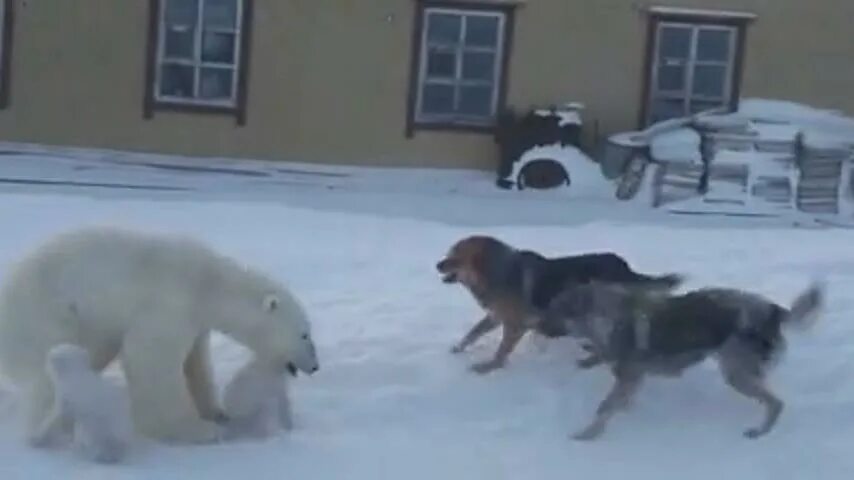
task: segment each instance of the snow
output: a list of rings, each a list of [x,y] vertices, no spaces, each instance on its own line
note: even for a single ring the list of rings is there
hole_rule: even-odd
[[[669,6],[652,6],[648,9],[650,13],[665,15],[678,15],[704,17],[742,19],[756,19],[758,15],[751,12],[727,10],[707,9],[703,9]]]
[[[582,125],[582,120],[580,112],[584,107],[584,105],[576,102],[572,102],[563,105],[560,107],[545,109],[538,109],[534,111],[534,115],[547,117],[552,116],[557,116],[559,120],[558,125],[560,127],[571,125]]]
[[[0,477],[9,478],[209,479],[270,478],[377,480],[627,478],[683,479],[687,470],[696,479],[848,479],[854,464],[849,448],[854,440],[853,327],[849,313],[854,304],[854,231],[836,228],[792,229],[790,219],[749,219],[670,215],[626,203],[544,196],[486,187],[493,178],[486,173],[315,168],[247,162],[229,164],[271,176],[157,169],[130,161],[114,162],[104,153],[5,155],[0,162],[0,180],[12,178],[18,183],[0,183],[0,219],[6,227],[0,239],[0,281],[12,261],[49,236],[82,225],[109,223],[147,230],[197,235],[219,250],[285,281],[307,306],[315,326],[322,368],[314,377],[299,377],[292,384],[296,430],[271,440],[198,447],[172,447],[139,440],[128,465],[110,467],[87,464],[67,452],[33,451],[20,441],[14,390],[0,384]],[[748,288],[787,304],[812,278],[824,278],[830,286],[826,313],[813,331],[791,335],[787,354],[769,381],[787,404],[779,423],[770,436],[754,442],[741,438],[742,429],[759,421],[761,409],[725,386],[713,364],[704,364],[679,379],[653,379],[645,384],[629,412],[618,414],[602,441],[587,444],[570,441],[566,435],[586,423],[611,384],[606,369],[578,370],[573,362],[581,354],[571,341],[522,342],[504,370],[482,377],[469,372],[468,365],[493,353],[498,339],[488,336],[468,354],[453,356],[447,350],[482,314],[468,294],[440,282],[432,266],[453,241],[473,233],[493,234],[515,245],[554,255],[607,249],[621,253],[641,272],[687,272],[690,288],[709,284]],[[247,352],[219,335],[212,349],[218,386],[222,386],[247,358]],[[123,189],[120,184],[181,187],[177,190]],[[186,167],[201,164],[175,158],[165,162]],[[67,180],[108,184],[114,187],[68,184]],[[41,179],[56,179],[56,184],[19,183]]]
[[[836,111],[820,109],[793,102],[755,98],[751,98],[740,101],[739,114],[749,117],[755,123],[767,122],[772,124],[786,123],[804,133],[804,142],[809,146],[820,148],[854,148],[854,118],[847,117]]]
[[[623,132],[611,135],[608,140],[615,145],[626,147],[635,148],[648,146],[650,140],[641,132],[636,132]]]
[[[575,147],[570,145],[563,146],[559,143],[555,144],[533,147],[525,152],[513,165],[513,169],[508,178],[512,181],[516,182],[522,169],[532,161],[540,159],[550,159],[559,163],[569,175],[571,183],[568,187],[560,187],[556,190],[563,190],[565,195],[575,198],[590,198],[613,199],[616,186],[604,177],[599,164]]]
[[[665,162],[692,163],[700,164],[702,160],[700,149],[701,139],[698,132],[690,128],[681,128],[659,134],[653,137],[650,142],[650,147],[651,155],[656,161]]]
[[[780,210],[780,203],[767,205],[765,199],[748,194],[761,177],[775,177],[787,179],[795,191],[799,173],[792,160],[799,140],[808,148],[849,160],[843,168],[842,187],[839,192],[841,217],[850,217],[854,212],[854,196],[850,179],[850,165],[854,159],[854,119],[836,111],[817,108],[789,101],[750,98],[741,100],[738,111],[733,113],[707,113],[660,122],[640,132],[627,132],[610,137],[611,142],[623,145],[642,145],[645,141],[650,145],[652,158],[661,162],[700,163],[700,134],[689,125],[714,131],[717,139],[723,141],[711,163],[712,167],[742,165],[748,167],[747,190],[727,181],[719,184],[712,178],[706,197],[681,200],[667,208],[702,213],[718,207],[703,204],[707,200],[717,203],[728,202],[739,205],[731,207],[727,214],[741,208],[741,214],[764,214]],[[727,142],[732,142],[731,150],[727,150]],[[795,208],[793,203],[784,208]]]

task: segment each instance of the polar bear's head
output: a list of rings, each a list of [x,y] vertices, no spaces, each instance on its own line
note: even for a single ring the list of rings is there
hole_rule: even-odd
[[[251,338],[247,346],[254,350],[257,356],[265,360],[270,364],[289,371],[295,375],[298,370],[308,374],[316,372],[320,367],[307,315],[299,302],[285,291],[280,290],[275,292],[265,294],[259,301],[256,312],[257,316],[249,321],[253,324]]]

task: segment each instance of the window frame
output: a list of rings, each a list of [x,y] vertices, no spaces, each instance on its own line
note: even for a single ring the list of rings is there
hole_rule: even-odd
[[[10,105],[10,101],[12,74],[11,72],[12,64],[14,18],[15,14],[14,7],[14,0],[0,0],[0,110],[7,109]]]
[[[411,138],[417,130],[439,130],[490,133],[494,131],[498,115],[505,108],[510,54],[512,47],[516,4],[511,3],[495,4],[483,2],[449,1],[439,0],[416,0],[414,21],[413,25],[409,87],[407,106],[406,137]],[[427,30],[429,15],[435,13],[449,13],[463,17],[478,16],[499,17],[498,31],[499,37],[494,49],[483,49],[493,51],[496,57],[492,82],[493,89],[492,112],[489,117],[481,117],[458,115],[422,114],[421,107],[424,87],[426,79],[427,55]],[[461,53],[463,49],[459,48],[456,54],[457,70],[453,85],[459,86],[462,60]],[[463,25],[461,34],[465,34]]]
[[[641,129],[651,125],[654,100],[663,99],[683,100],[683,112],[689,116],[692,101],[703,101],[703,97],[693,94],[693,74],[697,65],[713,64],[720,65],[721,62],[707,61],[696,61],[696,51],[700,30],[724,30],[732,32],[724,91],[722,107],[729,111],[735,111],[738,105],[742,85],[747,32],[747,28],[756,17],[751,14],[732,14],[732,12],[715,12],[691,13],[687,11],[679,13],[662,13],[651,11],[649,17],[641,94],[642,98],[638,123]],[[668,26],[691,29],[691,41],[689,57],[686,62],[686,80],[685,91],[680,95],[662,95],[658,89],[659,57],[659,48],[661,31]]]
[[[197,22],[198,26],[194,42],[193,60],[169,59],[164,58],[166,27],[165,22],[166,2],[173,0],[149,0],[149,19],[145,95],[143,113],[144,119],[152,118],[155,110],[233,115],[238,125],[245,125],[247,110],[247,92],[254,6],[253,0],[238,0],[237,16],[235,28],[229,30],[235,37],[234,63],[221,67],[233,69],[232,78],[233,97],[227,100],[218,99],[188,98],[160,95],[161,72],[163,63],[193,67],[196,73],[207,65],[200,59],[201,38],[203,34],[202,21],[205,0],[200,0]],[[200,81],[200,74],[194,73],[194,94],[198,92]],[[216,69],[218,64],[207,62]]]

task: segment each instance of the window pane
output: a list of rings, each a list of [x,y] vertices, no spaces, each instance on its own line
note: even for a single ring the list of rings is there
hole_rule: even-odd
[[[183,29],[175,30],[167,27],[165,34],[165,39],[164,52],[166,58],[185,59],[192,60],[194,52],[194,29]]]
[[[490,86],[464,86],[460,88],[460,94],[459,113],[467,115],[489,117],[492,113],[492,98],[493,88]]]
[[[237,16],[237,0],[205,0],[203,14],[205,27],[223,28],[230,29],[236,28]]]
[[[730,53],[730,39],[733,32],[726,30],[719,30],[703,29],[698,32],[697,59],[701,61],[717,61],[728,62]]]
[[[161,68],[160,89],[160,94],[165,96],[193,98],[194,68],[189,66],[163,64]]]
[[[658,51],[661,58],[687,59],[690,53],[692,30],[682,27],[671,27],[665,26],[660,29]]]
[[[669,99],[660,99],[652,101],[651,112],[651,120],[653,123],[669,119],[681,117],[685,115],[684,106],[684,101],[680,99],[675,100]]]
[[[454,87],[449,85],[434,85],[428,84],[423,86],[421,106],[421,112],[425,114],[449,114],[453,113],[454,95]]]
[[[468,52],[470,53],[464,53],[463,58],[462,78],[469,80],[482,80],[491,81],[493,80],[495,64],[495,53]]]
[[[677,92],[683,92],[685,89],[685,67],[680,65],[675,66],[662,66],[658,68],[657,87],[658,91]]]
[[[202,47],[202,61],[207,62],[225,63],[232,64],[235,62],[235,35],[228,33],[210,33],[206,32],[203,36]]]
[[[166,0],[165,18],[167,25],[178,25],[190,27],[195,27],[198,15],[198,4],[199,0]]]
[[[200,72],[200,87],[199,94],[200,98],[209,99],[226,100],[232,98],[232,88],[233,70],[220,68],[202,68]]]
[[[471,46],[490,47],[497,48],[498,42],[498,30],[499,20],[497,17],[475,16],[468,16],[466,19],[466,27],[465,44]]]
[[[724,97],[726,81],[726,67],[714,65],[697,65],[694,70],[693,88],[692,91],[694,95],[710,97]]]
[[[455,78],[456,74],[456,55],[454,51],[443,50],[434,48],[431,48],[428,53],[427,60],[427,76],[433,78]]]
[[[440,13],[430,13],[428,16],[428,22],[427,35],[428,43],[451,44],[459,44],[461,28],[461,18],[459,15]]]

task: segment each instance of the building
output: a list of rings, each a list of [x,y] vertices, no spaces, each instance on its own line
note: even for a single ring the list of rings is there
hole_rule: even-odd
[[[0,140],[195,155],[208,155],[367,165],[494,168],[496,145],[490,131],[496,112],[507,106],[522,110],[575,100],[586,104],[584,138],[588,146],[612,132],[635,128],[652,120],[719,105],[731,105],[742,95],[782,98],[854,112],[854,43],[851,32],[854,4],[851,0],[657,0],[653,3],[625,0],[2,0],[0,75]]]

